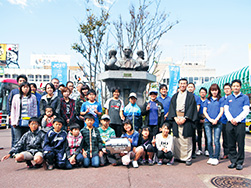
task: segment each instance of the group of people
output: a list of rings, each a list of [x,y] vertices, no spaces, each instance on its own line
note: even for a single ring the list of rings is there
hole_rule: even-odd
[[[143,104],[137,105],[137,95],[133,91],[129,96],[129,102],[125,107],[123,101],[119,97],[121,92],[119,87],[113,87],[112,92],[112,97],[106,101],[103,111],[101,104],[96,99],[96,92],[87,85],[78,82],[77,88],[78,94],[73,94],[74,84],[69,80],[65,86],[59,84],[59,80],[55,78],[45,86],[45,92],[42,96],[36,92],[36,84],[28,84],[26,75],[21,75],[16,79],[20,87],[11,91],[8,100],[8,106],[12,129],[12,148],[8,155],[3,156],[2,160],[14,157],[17,162],[25,161],[30,168],[43,166],[47,169],[60,168],[70,169],[76,166],[82,166],[87,167],[91,165],[95,167],[111,164],[115,166],[122,164],[128,166],[131,162],[133,167],[137,168],[139,163],[152,165],[156,162],[159,166],[165,163],[169,165],[174,164],[174,160],[183,161],[189,167],[192,163],[192,158],[202,154],[202,135],[204,128],[205,148],[204,153],[209,156],[207,163],[211,165],[218,165],[221,157],[220,137],[222,132],[223,137],[224,159],[229,158],[231,163],[228,167],[243,170],[245,134],[245,119],[249,112],[249,98],[240,92],[241,86],[240,80],[233,80],[231,84],[227,83],[223,87],[225,95],[221,97],[221,90],[217,84],[212,84],[208,91],[202,87],[199,91],[200,96],[194,95],[195,85],[182,78],[179,82],[179,88],[176,94],[170,98],[167,94],[168,90],[165,84],[160,84],[159,91],[153,88],[149,92],[149,100]],[[105,143],[115,137],[127,138],[131,146],[131,151],[114,154],[105,148]],[[34,160],[35,164],[30,161]]]

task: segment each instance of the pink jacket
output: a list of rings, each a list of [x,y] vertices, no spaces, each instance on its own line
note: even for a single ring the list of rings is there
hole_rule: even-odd
[[[11,108],[11,125],[18,125],[18,121],[20,116],[20,96],[19,94],[15,94],[13,98]],[[31,117],[36,117],[37,115],[37,103],[36,96],[32,94],[30,98],[28,98],[28,116]]]

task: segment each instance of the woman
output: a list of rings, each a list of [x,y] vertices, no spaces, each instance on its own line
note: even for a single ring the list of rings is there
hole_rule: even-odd
[[[209,92],[208,99],[206,99],[204,108],[203,109],[203,113],[206,117],[204,125],[207,138],[207,143],[209,154],[209,159],[206,163],[213,165],[218,165],[219,161],[220,151],[220,139],[222,127],[222,125],[219,121],[222,115],[223,115],[224,107],[224,102],[221,98],[221,92],[219,86],[216,84],[212,84],[210,88],[209,87]],[[215,152],[213,152],[212,135],[212,130],[214,130],[214,138]]]
[[[14,136],[15,134],[14,145],[15,145],[25,132],[26,133],[29,129],[28,122],[29,118],[37,116],[37,101],[36,96],[31,94],[31,88],[29,83],[25,82],[24,82],[20,85],[19,90],[19,94],[15,95],[14,95],[11,108],[11,123],[14,128]]]
[[[69,123],[74,121],[75,104],[75,100],[69,98],[71,92],[69,88],[67,87],[63,87],[61,90],[63,96],[64,97],[60,99],[61,103],[61,114],[67,125],[67,129],[69,124]]]
[[[42,116],[46,115],[45,114],[45,108],[48,104],[50,106],[54,109],[55,113],[55,114],[58,118],[60,115],[60,98],[58,96],[54,95],[55,88],[53,84],[51,83],[47,83],[45,87],[45,92],[47,93],[43,96],[42,97],[40,103],[40,109],[39,107],[41,115]]]
[[[80,96],[76,99],[75,104],[75,109],[76,119],[76,123],[78,123],[80,125],[81,129],[84,127],[84,117],[80,115],[80,111],[83,103],[87,101],[87,97],[86,97],[89,90],[89,86],[87,85],[85,85],[81,87],[80,92]]]
[[[145,103],[142,109],[142,116],[146,115],[145,116],[145,126],[148,126],[151,138],[157,134],[159,133],[159,127],[163,124],[164,120],[164,109],[162,103],[157,100],[158,91],[155,89],[151,89],[149,93],[150,99],[150,101]]]

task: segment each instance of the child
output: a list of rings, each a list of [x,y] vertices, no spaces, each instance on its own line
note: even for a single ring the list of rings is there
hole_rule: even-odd
[[[154,149],[151,143],[151,141],[149,133],[149,128],[147,127],[143,127],[142,130],[138,143],[137,151],[138,150],[142,148],[143,149],[142,160],[143,158],[142,163],[142,164],[146,164],[146,156],[148,156],[148,161],[149,165],[153,165],[153,161]]]
[[[138,168],[138,165],[137,160],[142,156],[143,152],[143,148],[136,149],[137,145],[138,145],[139,133],[133,129],[131,122],[129,119],[126,119],[123,123],[123,128],[124,128],[123,132],[125,133],[120,137],[124,138],[128,138],[129,142],[130,140],[132,151],[134,152],[128,154],[130,157],[131,159],[132,154],[135,154],[134,161],[133,159],[132,164],[134,168]],[[125,157],[124,155],[122,158],[122,162],[124,157],[125,159]]]
[[[122,120],[126,119],[125,118],[123,114],[124,104],[123,100],[122,100],[119,98],[120,94],[121,91],[119,87],[115,87],[111,89],[113,90],[112,91],[113,97],[107,100],[104,106],[105,110],[105,114],[109,115],[111,119],[110,126],[110,127],[114,129],[117,137],[120,137],[122,133],[121,134],[122,126]]]
[[[46,133],[51,129],[52,129],[54,119],[56,116],[54,115],[54,111],[52,107],[48,105],[48,106],[45,107],[45,114],[43,118],[42,117],[41,126],[41,130],[45,132]]]
[[[53,122],[53,129],[52,129],[49,131],[47,133],[44,140],[44,145],[43,149],[44,157],[45,161],[44,166],[45,169],[52,170],[54,164],[59,168],[63,168],[65,167],[66,159],[65,161],[66,157],[65,151],[67,143],[67,135],[66,131],[62,130],[61,130],[63,126],[64,120],[61,118],[55,118]]]
[[[101,116],[102,112],[102,109],[101,104],[96,101],[95,102],[96,94],[95,90],[91,89],[92,90],[89,90],[87,95],[88,99],[88,101],[83,103],[80,112],[81,110],[80,115],[92,114],[95,118],[95,121],[93,125],[95,127],[99,127],[99,122],[98,117]]]
[[[87,126],[82,129],[81,128],[81,133],[83,136],[83,149],[84,163],[84,167],[88,167],[90,164],[90,159],[93,167],[98,167],[100,162],[99,159],[99,153],[101,150],[105,153],[106,153],[106,149],[104,148],[100,134],[97,128],[96,129],[93,125],[95,121],[95,117],[91,114],[86,114],[85,117],[85,121],[86,125]]]
[[[163,132],[156,135],[156,140],[157,156],[159,160],[158,163],[158,165],[162,165],[163,161],[163,159],[169,159],[169,162],[166,164],[169,165],[173,165],[174,161],[174,159],[172,151],[173,143],[173,139],[172,135],[169,135],[170,130],[170,126],[166,121],[162,126],[161,131]],[[153,139],[153,146],[155,146],[155,139]]]
[[[109,115],[104,114],[101,118],[101,122],[102,126],[98,128],[98,129],[100,133],[101,138],[103,142],[103,146],[105,146],[105,144],[110,138],[115,137],[116,137],[115,132],[112,128],[109,127],[110,119]],[[111,158],[112,156],[107,155],[107,153],[106,152],[105,156],[103,152],[100,152],[100,165],[103,166],[106,162],[106,157],[108,161],[112,164],[116,163],[116,160],[115,160]]]
[[[82,153],[82,145],[81,145],[83,138],[82,134],[80,132],[80,127],[77,123],[73,123],[69,126],[70,130],[67,136],[68,145],[66,151],[66,155],[68,160],[66,163],[66,167],[67,169],[71,169],[73,166],[74,165],[79,165],[79,166],[83,163],[84,159]]]
[[[28,168],[37,167],[35,168],[41,167],[42,161],[43,163],[42,145],[44,137],[44,132],[38,129],[39,125],[39,119],[35,117],[30,118],[30,119],[28,124],[30,128],[30,130],[24,134],[14,147],[10,150],[9,154],[4,156],[2,159],[2,161],[9,158],[12,154],[16,153],[15,158],[16,162],[19,162],[26,161],[27,165]],[[31,161],[32,160],[34,160],[35,164],[34,167]]]

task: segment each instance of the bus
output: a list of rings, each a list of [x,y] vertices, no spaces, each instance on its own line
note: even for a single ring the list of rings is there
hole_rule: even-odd
[[[7,112],[7,102],[8,96],[12,89],[19,88],[19,86],[16,80],[14,79],[4,79],[0,80],[0,127],[5,127],[9,125],[9,120]]]

